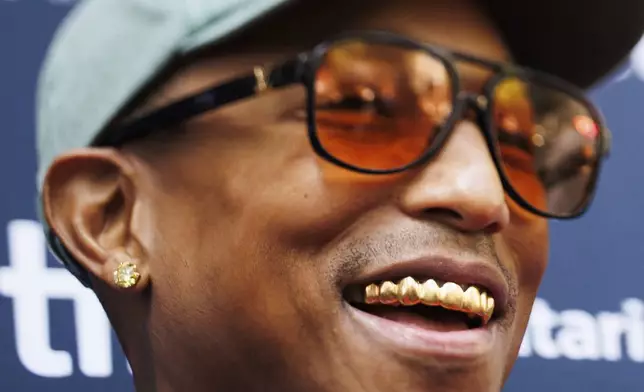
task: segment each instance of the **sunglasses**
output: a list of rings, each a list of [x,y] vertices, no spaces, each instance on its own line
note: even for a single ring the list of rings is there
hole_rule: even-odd
[[[272,68],[255,67],[252,73],[239,77],[177,102],[100,135],[93,144],[100,146],[118,146],[211,110],[279,88],[299,84],[306,88],[306,108],[304,116],[312,148],[324,160],[351,171],[376,175],[399,173],[425,164],[438,154],[459,121],[469,119],[476,122],[482,132],[507,195],[521,207],[539,216],[567,220],[582,215],[588,208],[594,193],[602,160],[610,150],[610,132],[605,126],[599,112],[580,89],[553,76],[522,67],[496,62],[435,46],[423,44],[390,32],[370,31],[345,34],[320,44],[312,50]],[[464,68],[487,71],[485,84],[469,90]]]

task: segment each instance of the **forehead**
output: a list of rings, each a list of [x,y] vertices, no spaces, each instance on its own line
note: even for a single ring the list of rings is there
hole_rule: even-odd
[[[184,61],[181,67],[163,87],[165,100],[171,100],[196,91],[207,85],[250,71],[254,65],[276,62],[301,51],[310,49],[315,45],[342,32],[371,29],[392,31],[428,43],[440,45],[488,58],[507,61],[510,57],[500,37],[478,0],[370,0],[367,8],[362,0],[307,0],[298,1],[257,23],[227,42],[200,51]]]

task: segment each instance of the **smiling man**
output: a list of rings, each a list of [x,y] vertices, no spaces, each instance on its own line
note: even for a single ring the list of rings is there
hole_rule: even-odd
[[[499,391],[513,366],[547,262],[549,219],[579,218],[589,207],[602,161],[609,149],[609,130],[582,91],[615,67],[641,37],[644,26],[644,3],[632,0],[619,6],[603,1],[379,1],[281,1],[92,0],[80,3],[55,37],[40,80],[38,133],[39,173],[43,219],[53,253],[101,300],[132,366],[137,392],[266,391]]]

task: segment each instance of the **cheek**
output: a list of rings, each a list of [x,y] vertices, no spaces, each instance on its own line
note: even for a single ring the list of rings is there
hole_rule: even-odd
[[[221,206],[215,199],[207,206],[201,203],[180,203],[169,197],[166,206],[158,206],[158,210],[166,212],[157,216],[155,240],[150,247],[152,291],[151,326],[160,343],[175,351],[178,356],[206,355],[214,361],[222,360],[221,366],[249,363],[253,363],[265,370],[277,365],[273,358],[289,358],[278,353],[289,352],[311,340],[300,334],[302,330],[312,335],[323,335],[324,332],[303,325],[320,325],[326,311],[324,286],[317,290],[309,290],[318,284],[319,276],[325,276],[324,265],[320,264],[305,270],[302,264],[307,261],[300,250],[288,248],[267,238],[276,236],[274,224],[263,216],[257,196],[257,205],[249,203],[242,209]],[[307,309],[316,307],[319,313],[311,314]],[[218,356],[223,352],[227,353],[225,358]]]
[[[513,260],[513,267],[516,271],[519,287],[537,290],[547,266],[549,250],[548,221],[527,211],[514,202],[510,197],[506,195],[506,202],[509,208],[511,218],[509,227],[502,233],[503,241],[509,258]]]
[[[509,232],[506,236],[506,241],[514,257],[517,273],[519,289],[527,295],[534,297],[540,285],[543,276],[547,267],[549,250],[548,228],[548,224],[546,220],[542,218],[531,217],[530,219],[513,219],[510,227]]]

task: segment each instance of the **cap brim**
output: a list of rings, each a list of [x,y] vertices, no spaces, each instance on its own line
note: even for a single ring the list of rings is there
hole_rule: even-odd
[[[505,38],[516,60],[521,64],[554,74],[584,88],[591,87],[621,64],[644,34],[644,0],[616,0],[612,1],[596,0],[488,0],[491,13]]]

